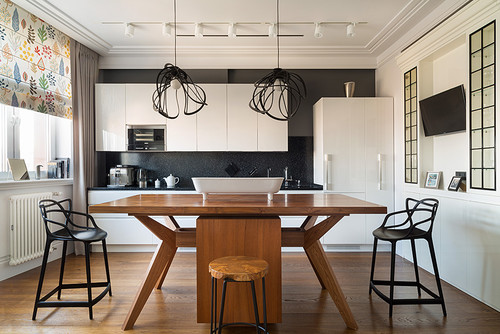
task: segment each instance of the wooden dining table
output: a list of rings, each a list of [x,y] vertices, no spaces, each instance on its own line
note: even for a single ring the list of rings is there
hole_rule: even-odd
[[[230,255],[240,255],[253,256],[265,259],[269,264],[269,271],[266,280],[267,317],[269,323],[278,323],[282,321],[281,270],[281,247],[302,247],[322,288],[327,289],[347,327],[351,329],[358,329],[357,324],[320,242],[320,238],[344,217],[353,214],[383,214],[387,212],[387,207],[338,194],[322,193],[312,194],[276,194],[271,202],[266,195],[253,194],[211,195],[204,201],[201,194],[141,194],[109,202],[89,206],[89,213],[124,213],[133,216],[158,237],[160,241],[150,263],[149,267],[122,326],[123,330],[131,329],[135,323],[154,288],[161,289],[178,247],[196,247],[197,285],[197,322],[210,322],[210,277],[208,269],[208,263],[218,257]],[[249,289],[238,284],[227,292],[224,322],[255,322]],[[304,220],[300,227],[282,227],[280,216],[303,216]],[[198,216],[195,228],[180,227],[174,216]],[[165,222],[161,222],[151,217],[164,216]],[[261,301],[259,292],[257,292],[259,305]],[[256,283],[256,289],[261,290],[260,286]],[[319,216],[326,218],[319,222]]]

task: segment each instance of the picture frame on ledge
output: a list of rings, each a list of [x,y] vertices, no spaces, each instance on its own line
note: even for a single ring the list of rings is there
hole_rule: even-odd
[[[441,176],[441,172],[428,171],[426,175],[425,184],[424,183],[425,188],[431,188],[438,189],[439,187]]]
[[[458,191],[458,190],[460,187],[461,183],[464,179],[463,177],[459,176],[453,176],[451,179],[450,183],[448,187],[448,190],[451,191]]]

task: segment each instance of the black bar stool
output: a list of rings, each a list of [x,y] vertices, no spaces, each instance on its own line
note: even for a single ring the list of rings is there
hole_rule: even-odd
[[[393,305],[424,304],[441,304],[444,316],[447,316],[442,290],[432,238],[432,229],[439,203],[438,200],[430,198],[419,200],[408,198],[406,200],[406,209],[387,214],[380,227],[373,231],[374,241],[370,279],[369,295],[373,291],[380,297],[389,304],[389,317],[392,317],[393,309]],[[428,243],[434,271],[438,293],[438,295],[420,283],[415,245],[415,239],[425,239]],[[395,265],[396,243],[401,240],[409,240],[411,244],[413,256],[416,281],[395,281]],[[391,259],[390,280],[373,280],[378,240],[387,241],[391,243]],[[417,287],[418,298],[408,299],[394,299],[394,286],[413,286]],[[389,218],[400,215],[404,218],[404,222],[390,226],[385,226]],[[390,292],[388,296],[381,292],[375,285],[380,285],[389,286]],[[421,290],[423,290],[432,297],[430,298],[421,298]]]
[[[266,296],[265,293],[265,276],[268,271],[268,263],[264,260],[252,257],[240,256],[229,256],[213,260],[209,265],[209,271],[211,275],[211,326],[210,333],[221,333],[223,327],[234,325],[246,325],[255,327],[257,333],[263,332],[268,334],[267,327]],[[249,282],[251,286],[252,295],[255,317],[255,324],[242,322],[231,323],[223,324],[224,307],[226,292],[226,287],[228,282]],[[264,322],[262,326],[260,323],[254,281],[261,278],[262,279],[263,301],[263,310]],[[217,279],[223,279],[223,284],[219,322],[217,327]]]
[[[57,201],[50,199],[39,201],[39,206],[45,226],[47,237],[33,313],[32,320],[36,320],[37,309],[41,307],[88,307],[89,311],[89,318],[93,319],[93,313],[92,306],[98,302],[107,294],[112,295],[105,237],[107,237],[107,233],[96,225],[93,217],[87,214],[73,211],[71,211],[71,199]],[[63,278],[67,245],[67,241],[80,241],[84,243],[85,249],[86,273],[87,279],[87,283],[67,284],[63,284]],[[40,298],[51,243],[56,240],[63,240],[63,249],[58,286],[42,297]],[[107,281],[105,282],[91,282],[90,261],[90,243],[102,241],[104,259]],[[77,288],[86,288],[88,296],[87,301],[49,301],[47,300],[57,292],[57,299],[61,299],[61,293],[63,289],[75,289]],[[78,215],[86,217],[87,226],[79,226],[73,222],[73,216]],[[92,287],[103,287],[105,288],[97,297],[92,298]],[[61,219],[60,221],[55,221],[54,215]],[[50,229],[61,228],[53,232]],[[63,208],[66,204],[67,209]]]

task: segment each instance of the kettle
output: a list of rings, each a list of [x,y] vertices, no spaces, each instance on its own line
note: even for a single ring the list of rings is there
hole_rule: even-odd
[[[175,177],[171,174],[167,177],[162,178],[164,179],[167,185],[167,188],[174,188],[175,186],[179,181],[179,177]]]
[[[147,170],[142,168],[139,168],[137,172],[137,179],[139,186],[139,188],[147,188]]]

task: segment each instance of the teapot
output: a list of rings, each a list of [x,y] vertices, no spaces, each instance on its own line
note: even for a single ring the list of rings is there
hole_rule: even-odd
[[[171,174],[167,177],[162,178],[164,179],[167,185],[167,188],[174,188],[175,186],[179,181],[179,177],[175,177]]]

